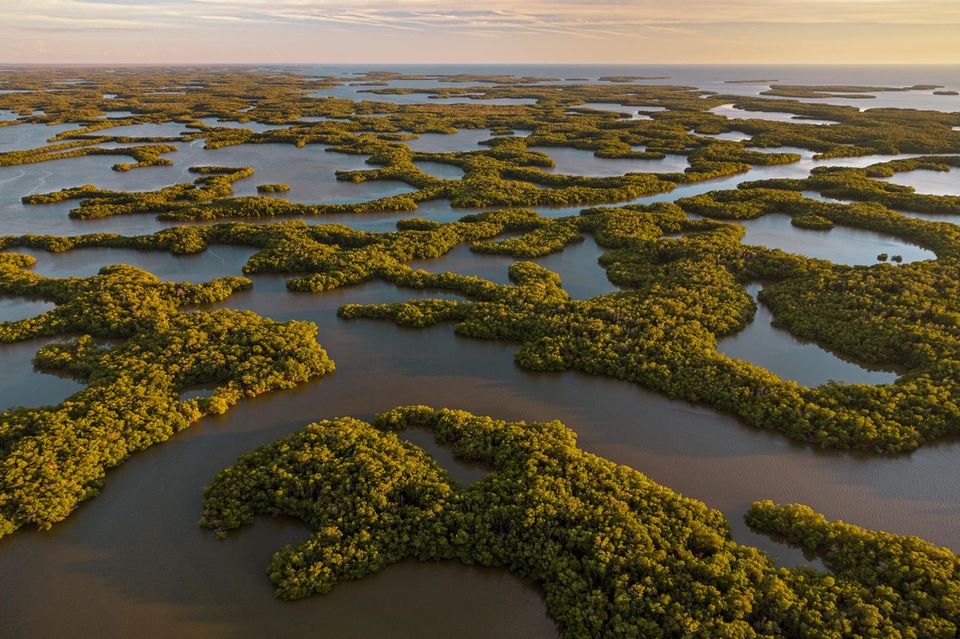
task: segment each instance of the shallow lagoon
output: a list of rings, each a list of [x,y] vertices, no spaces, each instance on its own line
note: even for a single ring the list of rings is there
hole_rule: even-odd
[[[435,133],[421,133],[418,138],[404,142],[411,150],[425,152],[437,153],[482,150],[478,145],[482,142],[494,137],[489,128],[470,129],[464,128],[453,134]]]
[[[417,161],[413,163],[421,170],[437,178],[452,180],[461,179],[464,175],[463,169],[456,165],[430,161]]]
[[[590,109],[604,111],[610,111],[630,115],[629,119],[636,120],[648,120],[652,118],[644,112],[654,112],[666,110],[665,107],[652,105],[624,105],[617,103],[603,103],[587,102],[574,107],[575,110],[584,109]]]
[[[65,278],[72,277],[89,277],[98,273],[102,267],[117,264],[128,264],[145,270],[164,280],[200,283],[219,277],[243,275],[242,268],[251,255],[257,251],[254,247],[222,245],[210,245],[206,251],[194,255],[178,256],[162,251],[145,251],[134,249],[89,247],[58,253],[51,253],[40,249],[18,248],[9,251],[33,256],[37,259],[32,271],[45,277]]]
[[[128,234],[148,233],[172,225],[157,221],[153,215],[133,215],[98,220],[72,221],[66,215],[79,204],[71,201],[40,205],[23,205],[20,200],[21,196],[89,184],[110,190],[147,191],[194,180],[199,176],[188,171],[190,166],[207,165],[252,166],[255,174],[234,184],[235,195],[255,195],[258,184],[283,182],[291,185],[291,190],[278,196],[297,202],[357,202],[413,191],[412,187],[400,181],[373,181],[359,184],[336,180],[336,171],[376,168],[366,164],[364,156],[327,152],[324,145],[309,145],[301,149],[293,145],[273,144],[235,146],[212,150],[204,149],[202,139],[188,143],[176,143],[180,151],[163,156],[174,162],[170,167],[151,167],[122,172],[112,171],[111,165],[128,161],[127,155],[90,156],[0,168],[0,226],[8,233],[39,233],[69,235],[97,232],[118,232]]]

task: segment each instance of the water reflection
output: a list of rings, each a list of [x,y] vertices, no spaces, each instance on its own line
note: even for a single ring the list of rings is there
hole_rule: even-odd
[[[426,152],[453,152],[482,150],[476,147],[480,142],[491,139],[493,136],[489,128],[482,128],[478,129],[459,129],[455,134],[431,133],[420,134],[418,138],[405,142],[412,150]]]
[[[464,175],[463,169],[456,165],[429,161],[418,161],[413,163],[421,170],[435,177],[443,179],[454,180],[461,179]]]
[[[904,263],[936,258],[933,252],[890,236],[872,231],[838,225],[829,230],[804,229],[792,225],[790,215],[773,214],[750,220],[737,220],[736,224],[747,227],[742,243],[780,249],[808,257],[829,260],[839,264],[868,265],[877,263],[877,256],[881,254],[900,255]]]
[[[568,147],[527,147],[532,151],[537,151],[547,154],[554,162],[556,166],[543,169],[551,173],[600,177],[618,176],[633,172],[650,172],[655,173],[682,172],[689,167],[688,156],[680,154],[668,154],[662,159],[603,158],[596,156],[593,150]],[[642,147],[633,150],[644,152]]]
[[[15,407],[32,408],[58,404],[71,395],[83,389],[83,385],[70,378],[36,371],[33,366],[33,359],[37,351],[44,346],[56,340],[46,339],[29,340],[10,344],[0,344],[0,361],[4,362],[0,370],[0,411]]]
[[[808,118],[787,112],[767,111],[753,111],[737,108],[732,103],[712,108],[709,112],[731,119],[760,119],[779,122],[787,122],[820,125],[825,125],[836,124],[839,122],[832,120]]]
[[[732,358],[744,360],[771,371],[784,378],[812,388],[832,380],[853,384],[888,384],[896,381],[897,373],[888,371],[871,370],[841,358],[813,343],[800,340],[792,336],[788,331],[773,326],[773,316],[766,306],[758,302],[756,315],[743,331],[720,340],[717,347],[720,352]],[[763,284],[751,283],[745,288],[755,300]]]
[[[895,184],[913,187],[917,193],[932,195],[945,195],[960,196],[960,169],[953,169],[949,171],[936,171],[925,169],[919,169],[911,171],[897,173],[892,176],[883,180]]]
[[[204,282],[214,278],[232,275],[242,275],[242,267],[257,248],[243,246],[212,245],[205,251],[196,255],[178,256],[165,252],[118,248],[80,248],[60,253],[52,253],[38,249],[24,248],[11,250],[33,256],[38,260],[32,270],[41,276],[58,278],[75,277],[89,277],[98,273],[103,266],[115,264],[128,264],[150,272],[161,279],[172,281]]]
[[[451,448],[438,443],[433,433],[429,431],[418,429],[408,429],[397,434],[400,439],[412,443],[426,451],[437,463],[447,471],[451,478],[464,486],[468,486],[482,479],[490,473],[491,469],[484,465],[463,460],[455,456]]]

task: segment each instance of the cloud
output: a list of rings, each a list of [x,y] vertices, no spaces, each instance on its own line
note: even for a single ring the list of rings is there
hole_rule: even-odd
[[[639,36],[648,30],[681,32],[711,25],[740,23],[777,24],[875,23],[882,24],[939,24],[960,23],[960,3],[955,0],[920,0],[908,3],[897,0],[741,0],[721,2],[714,0],[599,0],[575,2],[567,0],[526,0],[522,3],[490,0],[481,11],[447,0],[33,0],[25,12],[21,0],[0,0],[0,24],[21,29],[81,27],[173,29],[191,27],[195,21],[231,24],[298,25],[324,23],[354,26],[358,29],[448,31],[495,34],[500,33],[551,33],[570,37]]]
[[[130,59],[209,61],[322,61],[511,62],[804,62],[960,62],[960,0],[588,0],[488,0],[483,4],[449,0],[28,0],[0,0],[0,59],[7,61],[42,61],[31,52],[44,40],[43,62],[85,61],[106,62]]]

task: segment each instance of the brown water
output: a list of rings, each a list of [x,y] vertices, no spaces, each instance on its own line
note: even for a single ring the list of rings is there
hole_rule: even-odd
[[[736,540],[762,547],[784,566],[810,562],[800,552],[748,532],[741,517],[753,499],[806,503],[827,515],[861,525],[915,535],[960,551],[960,447],[955,440],[930,446],[911,454],[882,458],[825,452],[746,425],[708,408],[670,400],[626,382],[574,373],[529,373],[513,364],[515,345],[460,338],[446,325],[423,330],[401,328],[387,322],[340,320],[335,311],[341,304],[402,301],[436,292],[404,290],[379,282],[321,294],[291,294],[280,276],[256,276],[253,290],[238,293],[223,306],[250,309],[278,320],[299,319],[318,323],[320,341],[339,365],[336,373],[293,390],[243,402],[223,416],[206,419],[168,442],[140,454],[110,473],[103,492],[49,532],[22,531],[0,541],[0,635],[14,637],[78,636],[239,637],[326,635],[341,637],[556,637],[537,587],[500,570],[406,561],[362,580],[339,585],[329,594],[290,604],[274,599],[264,570],[273,551],[308,534],[295,522],[262,520],[222,543],[197,526],[203,487],[239,455],[318,420],[343,415],[365,418],[398,405],[418,403],[454,407],[506,419],[561,420],[577,432],[583,449],[640,470],[657,481],[726,513]],[[55,255],[38,252],[38,271],[57,275],[86,274],[103,264],[120,261],[142,266],[166,277],[197,280],[241,271],[248,249],[216,246],[204,255],[179,258],[160,253],[98,249]],[[75,382],[29,371],[31,357],[44,341],[0,346],[2,400],[33,405],[59,401],[80,387]],[[557,271],[574,298],[615,291],[595,260],[602,250],[591,239],[535,261]],[[511,258],[475,254],[461,246],[446,257],[417,264],[432,271],[451,270],[505,282]],[[796,375],[817,379],[868,373],[832,356],[798,359]],[[484,469],[465,468],[421,432],[404,436],[423,445],[462,482],[473,481]],[[794,340],[785,331],[761,330],[748,333],[754,353],[776,353]],[[5,297],[3,319],[16,319],[42,313],[48,305]],[[797,249],[825,244],[821,239],[788,225],[770,230]],[[398,216],[339,216],[358,227],[390,231]],[[831,247],[829,257],[842,262],[852,254],[864,237],[853,233]],[[45,208],[38,221],[29,210],[5,219],[50,225],[65,209]],[[455,219],[464,213],[433,203],[417,214],[436,219]],[[109,220],[96,230],[123,229],[127,220]],[[763,316],[750,325],[764,329]]]

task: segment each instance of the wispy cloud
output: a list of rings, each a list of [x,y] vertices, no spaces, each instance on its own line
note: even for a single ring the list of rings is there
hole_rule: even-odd
[[[785,55],[827,61],[858,56],[865,60],[901,60],[911,49],[924,49],[924,60],[960,61],[960,0],[577,0],[487,0],[482,5],[453,0],[0,0],[0,60],[22,60],[38,47],[61,60],[100,60],[110,56],[144,56],[160,59],[206,58],[256,60],[354,59],[393,59],[402,40],[405,59],[452,61],[451,56],[461,54],[460,60],[597,60],[692,59],[783,60]]]
[[[20,0],[0,0],[0,23],[22,29],[74,26],[113,28],[187,28],[195,21],[252,24],[297,24],[321,22],[354,25],[359,28],[393,30],[454,30],[475,33],[505,33],[544,32],[588,38],[610,35],[638,35],[637,30],[686,30],[702,25],[733,23],[842,23],[927,24],[960,23],[960,3],[955,0],[921,0],[907,3],[900,0],[741,0],[722,2],[711,0],[691,0],[681,3],[674,0],[599,0],[583,2],[564,0],[527,0],[522,3],[491,0],[479,11],[450,0],[37,0],[32,1],[27,12]]]

